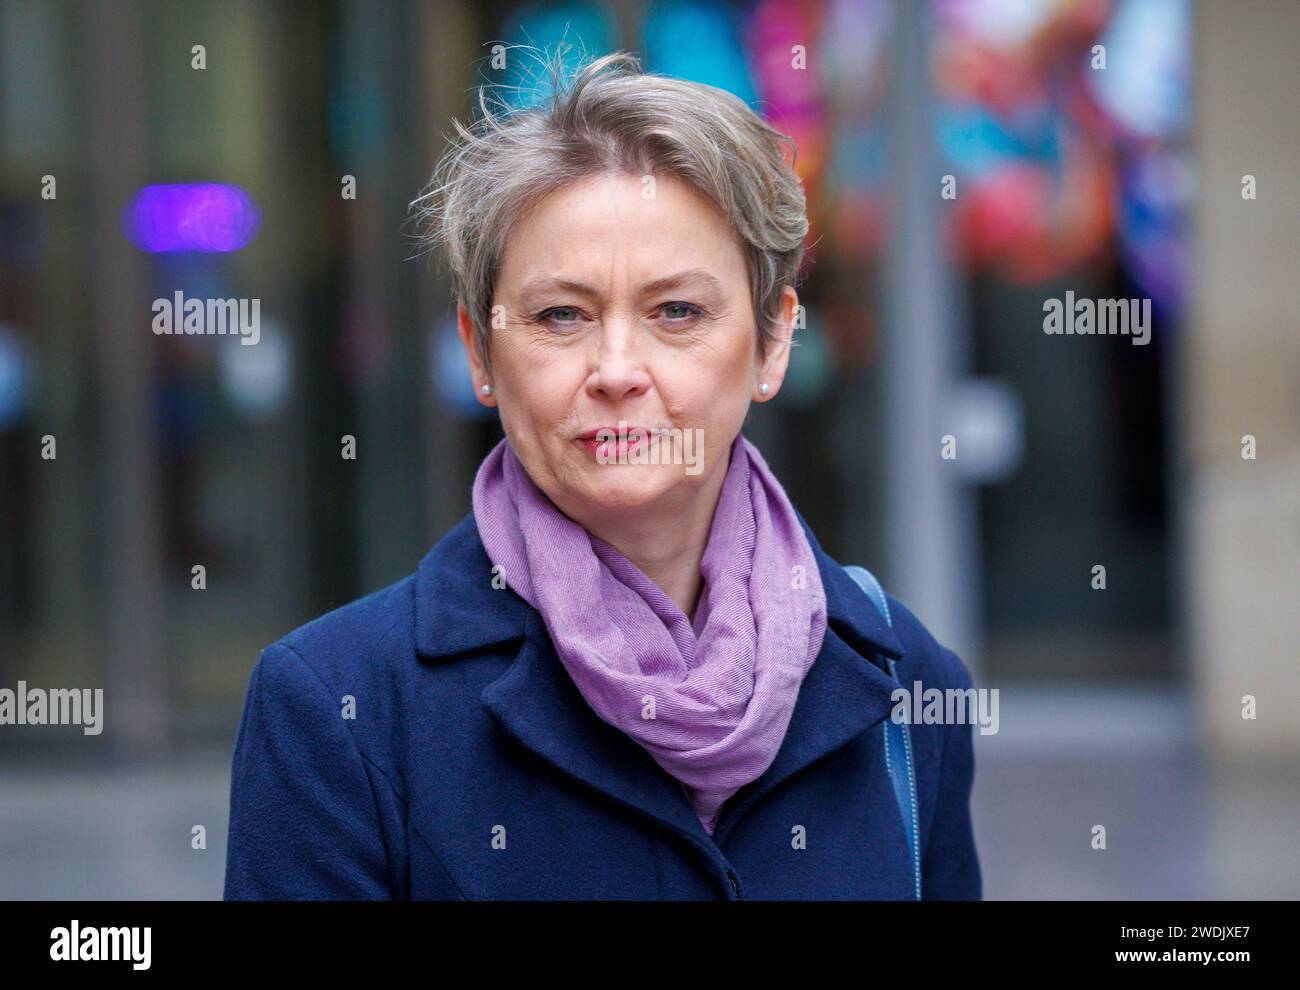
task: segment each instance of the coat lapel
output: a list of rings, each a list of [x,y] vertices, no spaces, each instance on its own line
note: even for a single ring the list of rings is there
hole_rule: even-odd
[[[719,843],[761,796],[887,717],[897,682],[875,658],[879,652],[901,659],[902,645],[851,577],[821,549],[806,522],[798,516],[815,554],[827,598],[828,624],[821,651],[803,682],[786,734],[771,767],[727,801],[712,841],[700,823],[679,783],[658,766],[633,739],[599,718],[584,699],[557,656],[540,614],[510,589],[491,587],[491,566],[470,513],[422,560],[416,583],[416,642],[421,658],[433,661],[518,641],[516,656],[507,671],[483,689],[480,701],[505,730],[522,745],[586,786],[674,831],[715,856]]]
[[[679,784],[654,763],[649,754],[626,734],[601,720],[588,705],[559,660],[539,617],[509,671],[483,689],[482,700],[489,711],[516,740],[561,770],[618,803],[636,811],[706,848],[709,839]]]
[[[471,512],[423,559],[416,577],[416,640],[419,657],[430,663],[494,647],[512,649],[516,657],[506,671],[482,690],[481,701],[494,719],[518,742],[560,770],[603,795],[679,833],[713,856],[717,852],[678,783],[655,764],[647,752],[621,731],[601,720],[586,702],[558,658],[540,614],[510,588],[493,589],[491,567]]]

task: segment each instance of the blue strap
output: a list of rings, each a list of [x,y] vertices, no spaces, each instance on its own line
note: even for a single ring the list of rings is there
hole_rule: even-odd
[[[886,763],[907,838],[913,869],[915,898],[920,901],[922,894],[920,858],[918,843],[918,822],[915,777],[908,724],[895,722],[892,715],[884,720],[885,752]],[[870,571],[855,565],[845,565],[844,569],[866,593],[888,624],[892,626],[892,618],[886,597],[880,584]],[[894,659],[886,655],[885,659],[889,673],[897,679]]]

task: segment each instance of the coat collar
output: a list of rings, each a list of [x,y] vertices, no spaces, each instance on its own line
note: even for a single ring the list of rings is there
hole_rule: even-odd
[[[528,617],[536,611],[509,588],[492,588],[491,564],[482,543],[471,511],[424,556],[416,573],[415,629],[418,654],[428,660],[442,660],[525,637]],[[850,576],[821,547],[804,517],[794,510],[815,554],[827,600],[828,631],[833,629],[864,657],[878,651],[899,660],[904,651],[894,632]]]
[[[682,834],[712,857],[719,855],[718,844],[752,805],[773,787],[885,719],[892,707],[891,694],[898,684],[875,655],[904,656],[900,641],[853,579],[821,549],[804,518],[796,512],[816,557],[826,595],[828,620],[822,649],[803,682],[787,732],[770,768],[728,800],[711,841],[677,782],[663,771],[635,741],[597,717],[587,704],[558,659],[540,614],[509,588],[492,588],[491,567],[471,512],[424,557],[416,574],[415,631],[417,652],[424,661],[434,662],[521,640],[514,663],[482,691],[481,700],[489,711],[518,741],[565,772],[624,805]]]

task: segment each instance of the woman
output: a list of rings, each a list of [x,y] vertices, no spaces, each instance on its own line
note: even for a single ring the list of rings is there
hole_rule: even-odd
[[[785,139],[734,97],[710,87],[645,74],[623,52],[593,61],[536,109],[484,115],[459,133],[420,208],[451,263],[462,339],[481,403],[497,409],[506,435],[477,470],[470,513],[435,546],[409,578],[303,626],[266,650],[252,675],[234,756],[226,898],[604,899],[974,899],[982,893],[968,807],[974,760],[970,725],[911,725],[905,778],[887,760],[887,720],[898,685],[970,688],[966,667],[892,597],[885,616],[821,547],[741,427],[751,403],[775,399],[787,368],[807,220],[800,182],[783,153]],[[900,814],[899,778],[914,798],[914,814]]]

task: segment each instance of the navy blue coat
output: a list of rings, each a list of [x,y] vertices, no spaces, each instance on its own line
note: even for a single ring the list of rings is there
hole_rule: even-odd
[[[848,574],[822,550],[803,518],[827,594],[828,624],[824,645],[803,683],[784,741],[770,769],[727,801],[713,837],[704,830],[682,789],[639,745],[591,711],[558,659],[539,613],[508,588],[493,590],[488,560],[471,512],[424,557],[414,575],[302,626],[265,650],[251,675],[233,756],[225,899],[912,899],[914,892],[904,828],[886,770],[882,726],[897,684],[970,688],[971,678],[961,659],[938,643],[903,605],[891,596],[892,630]],[[980,899],[981,878],[970,818],[973,757],[971,724],[912,725],[925,899]],[[886,672],[877,652],[897,658],[897,681]]]

